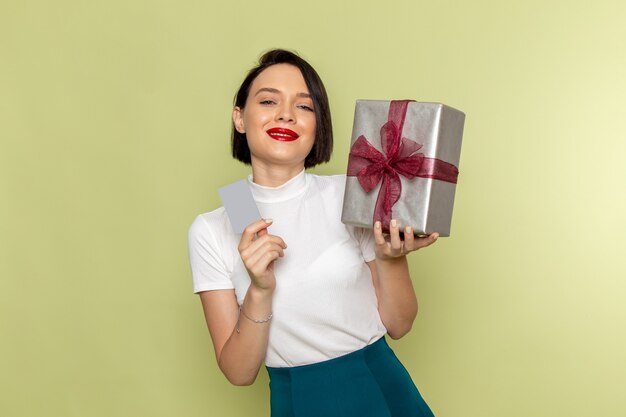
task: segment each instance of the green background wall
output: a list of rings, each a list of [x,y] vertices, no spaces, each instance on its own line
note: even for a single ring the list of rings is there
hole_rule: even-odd
[[[337,141],[333,162],[314,170],[319,173],[339,173],[345,170],[354,102],[357,98],[406,98],[443,102],[465,111],[467,115],[452,236],[409,258],[421,309],[412,333],[393,344],[438,417],[625,416],[623,392],[626,382],[626,270],[623,252],[626,247],[626,138],[624,132],[626,92],[626,8],[621,1],[411,1],[168,1],[56,1],[0,0],[0,416],[153,416],[268,416],[267,379],[263,371],[253,387],[231,387],[218,371],[197,296],[192,295],[185,234],[194,216],[219,206],[216,188],[243,177],[249,170],[229,159],[229,118],[234,90],[262,51],[274,47],[294,48],[313,63],[325,80],[331,99]]]

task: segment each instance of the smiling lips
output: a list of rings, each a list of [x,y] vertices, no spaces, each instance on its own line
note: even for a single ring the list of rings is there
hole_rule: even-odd
[[[266,132],[272,139],[280,141],[287,142],[293,141],[298,139],[299,135],[295,132],[289,129],[283,128],[270,128]]]

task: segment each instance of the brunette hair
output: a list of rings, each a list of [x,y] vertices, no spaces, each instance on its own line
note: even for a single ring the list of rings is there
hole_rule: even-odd
[[[272,65],[281,64],[293,65],[299,69],[307,86],[313,102],[316,121],[315,142],[310,152],[305,159],[305,168],[313,167],[318,164],[328,162],[332,152],[333,142],[332,125],[328,97],[323,83],[314,68],[307,62],[296,54],[287,50],[275,49],[267,52],[262,55],[257,66],[251,69],[242,83],[235,96],[234,105],[243,110],[249,94],[251,85],[260,73]],[[233,123],[231,146],[233,157],[246,164],[251,164],[251,157],[245,133],[238,132]]]

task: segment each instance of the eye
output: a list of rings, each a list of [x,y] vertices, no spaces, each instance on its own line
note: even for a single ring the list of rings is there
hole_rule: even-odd
[[[302,109],[307,111],[314,112],[314,110],[311,106],[303,104],[304,105],[299,105],[298,107]]]
[[[276,103],[274,101],[270,99],[267,99],[259,102],[261,103],[259,104],[264,105],[271,105]]]

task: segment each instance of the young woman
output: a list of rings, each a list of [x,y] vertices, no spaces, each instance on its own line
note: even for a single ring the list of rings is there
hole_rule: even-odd
[[[329,160],[332,149],[332,130],[328,99],[322,82],[313,68],[299,56],[285,50],[273,50],[262,56],[258,65],[250,71],[237,93],[233,113],[232,153],[235,158],[252,166],[248,183],[263,218],[247,227],[241,235],[233,233],[224,207],[198,216],[189,230],[189,246],[195,293],[199,293],[220,369],[232,384],[252,385],[264,361],[269,372],[272,417],[385,417],[433,416],[409,375],[385,342],[385,333],[397,340],[410,330],[417,312],[417,304],[405,255],[433,243],[438,237],[436,233],[424,238],[415,238],[410,227],[404,229],[404,241],[400,237],[400,224],[392,220],[390,234],[385,238],[377,221],[372,231],[345,225],[340,222],[345,176],[319,176],[307,173],[304,169]]]

